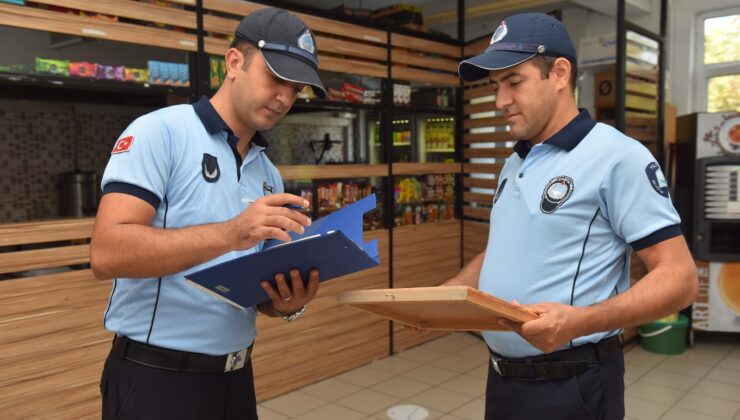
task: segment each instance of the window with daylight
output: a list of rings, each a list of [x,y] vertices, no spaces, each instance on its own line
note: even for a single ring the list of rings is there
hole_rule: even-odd
[[[703,58],[698,62],[697,73],[697,91],[696,101],[697,109],[709,112],[723,112],[740,111],[740,8],[700,15],[699,36],[698,48],[700,53],[696,56]]]

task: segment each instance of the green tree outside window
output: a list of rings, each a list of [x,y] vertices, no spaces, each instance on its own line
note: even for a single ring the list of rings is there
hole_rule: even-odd
[[[740,15],[732,15],[708,19],[704,20],[704,65],[715,65],[725,63],[740,62]],[[708,80],[707,89],[707,112],[740,111],[740,74],[731,75],[712,77]]]

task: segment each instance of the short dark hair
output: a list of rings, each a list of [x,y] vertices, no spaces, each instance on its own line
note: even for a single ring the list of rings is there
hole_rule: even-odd
[[[554,63],[558,57],[547,56],[538,54],[531,59],[532,63],[539,68],[542,80],[548,79]],[[577,64],[569,59],[571,65],[570,76],[570,80],[569,80],[572,90],[575,91],[576,84],[577,68]]]
[[[242,69],[246,70],[250,63],[254,55],[257,51],[257,48],[248,41],[242,39],[235,36],[229,47],[230,48],[234,48],[238,50],[244,55],[245,62]]]

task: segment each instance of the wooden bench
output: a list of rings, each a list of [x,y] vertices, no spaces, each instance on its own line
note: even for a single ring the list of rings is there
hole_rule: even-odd
[[[103,328],[102,320],[112,282],[96,280],[87,264],[89,260],[89,244],[94,218],[8,224],[0,224],[0,276],[14,273],[18,277],[0,281],[0,394],[0,411],[3,419],[87,419],[100,418],[99,380],[104,360],[110,347],[111,333]],[[50,274],[42,273],[50,269],[61,270]]]

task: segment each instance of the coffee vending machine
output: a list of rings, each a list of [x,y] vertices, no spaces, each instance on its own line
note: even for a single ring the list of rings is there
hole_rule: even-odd
[[[740,198],[738,193],[740,188],[740,113],[736,112],[721,113],[694,113],[677,118],[675,161],[673,173],[675,202],[682,219],[682,228],[697,264],[700,284],[699,298],[692,308],[692,328],[696,330],[736,332],[740,331]]]

